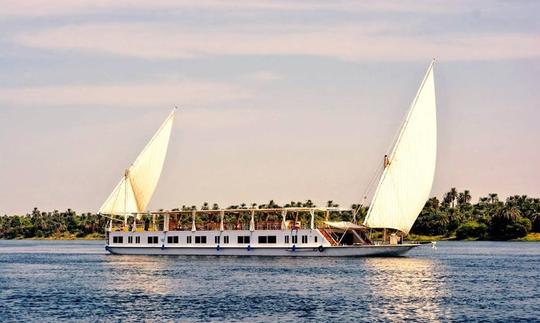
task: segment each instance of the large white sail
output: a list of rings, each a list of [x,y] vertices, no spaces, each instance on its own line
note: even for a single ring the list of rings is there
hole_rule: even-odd
[[[163,166],[166,155],[175,112],[174,110],[167,118],[149,142],[138,156],[135,161],[126,171],[123,177],[101,207],[99,212],[103,214],[112,214],[123,215],[131,213],[144,212],[153,194],[158,182]]]
[[[432,61],[416,96],[410,108],[395,145],[391,153],[388,157],[388,162],[383,172],[365,220],[364,225],[373,228],[387,228],[399,230],[407,234],[410,230],[428,198],[431,191],[434,176],[436,161],[437,133],[436,118],[436,102]]]

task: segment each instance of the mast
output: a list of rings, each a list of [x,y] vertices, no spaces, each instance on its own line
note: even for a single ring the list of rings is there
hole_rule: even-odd
[[[433,76],[434,59],[427,70],[422,82],[412,103],[391,152],[384,160],[384,168],[363,225],[373,228],[381,228],[396,229],[407,234],[425,203],[430,193],[435,169],[436,157],[436,109],[435,90]]]

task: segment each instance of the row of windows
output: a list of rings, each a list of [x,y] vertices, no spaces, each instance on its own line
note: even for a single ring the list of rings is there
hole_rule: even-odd
[[[219,236],[215,236],[214,243],[216,244],[220,244],[221,237]],[[228,244],[229,242],[229,236],[224,236],[223,238],[223,242],[224,244]]]
[[[290,243],[290,240],[292,240],[292,244],[297,244],[298,242],[298,236],[287,236],[289,235],[285,236],[285,242],[286,244]],[[308,243],[308,236],[306,235],[302,235],[301,238],[301,242],[304,243]],[[316,243],[318,242],[318,237],[316,236],[313,237],[313,242]]]
[[[277,236],[258,236],[258,244],[273,244],[277,243]],[[250,236],[237,236],[237,244],[250,244]],[[294,236],[285,235],[285,243],[288,244],[292,239],[292,244],[298,244],[298,236]],[[167,236],[167,244],[179,244],[179,236]],[[195,236],[195,244],[207,244],[207,236]],[[158,244],[158,236],[147,236],[147,244]],[[113,243],[118,244],[123,244],[123,236],[113,236]],[[302,243],[308,243],[308,235],[302,235],[301,238]],[[223,244],[229,244],[229,236],[223,236]],[[135,236],[135,244],[140,244],[141,238],[140,236]],[[220,244],[220,236],[215,236],[214,244]],[[187,236],[186,243],[191,245],[192,241],[192,236]],[[133,243],[133,236],[128,236],[128,243]],[[314,240],[313,242],[317,243],[317,236],[314,236]]]

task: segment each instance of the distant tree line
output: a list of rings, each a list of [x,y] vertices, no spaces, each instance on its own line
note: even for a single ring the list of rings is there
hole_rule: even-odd
[[[492,193],[485,197],[480,197],[477,203],[471,203],[471,195],[469,191],[458,192],[454,187],[446,194],[441,201],[435,197],[428,200],[413,227],[411,232],[415,234],[434,236],[438,235],[450,237],[455,235],[458,240],[472,238],[477,239],[506,240],[524,237],[530,232],[540,232],[540,199],[527,197],[526,195],[517,195],[508,197],[505,201],[500,201],[497,193]]]
[[[56,210],[52,212],[42,212],[35,207],[32,212],[28,214],[20,216],[19,215],[9,216],[5,215],[0,218],[0,239],[31,238],[82,238],[91,235],[103,235],[106,224],[106,219],[96,214],[88,213],[83,213],[79,215],[74,211],[70,209],[64,212],[60,212]]]
[[[500,201],[497,194],[493,193],[485,197],[481,197],[477,203],[471,203],[472,198],[468,189],[460,193],[454,187],[440,200],[436,197],[430,198],[425,205],[413,227],[411,233],[419,235],[453,237],[460,240],[465,239],[508,240],[526,236],[530,232],[540,232],[540,199],[520,195],[510,196],[504,201]],[[81,238],[89,236],[99,237],[104,234],[107,219],[97,214],[87,213],[78,214],[70,209],[64,212],[55,211],[51,212],[42,212],[37,207],[31,213],[24,215],[5,216],[0,217],[0,239],[29,238]],[[268,209],[286,207],[317,207],[311,200],[303,201],[292,201],[282,206],[271,200],[267,203],[259,205],[255,203],[232,205],[226,209],[244,209],[251,208]],[[357,212],[344,212],[330,211],[330,220],[350,221],[355,219],[359,222],[363,221],[368,209],[359,203],[350,207]],[[201,210],[220,209],[219,205],[215,203],[211,205],[206,202],[200,207]],[[185,211],[198,209],[195,205],[189,206],[183,206],[172,211],[181,210]],[[338,204],[328,200],[326,207],[333,208],[339,208]],[[322,221],[320,213],[317,217],[317,222]],[[309,221],[306,217],[303,221]]]

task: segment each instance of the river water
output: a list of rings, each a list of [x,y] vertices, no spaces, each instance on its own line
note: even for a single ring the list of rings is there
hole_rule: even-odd
[[[405,257],[390,258],[251,258],[116,256],[106,254],[101,241],[0,241],[0,321],[138,321],[142,320],[169,321],[365,321],[371,322],[412,320],[419,321],[540,321],[540,243],[524,242],[438,242],[436,250],[427,245],[412,251]]]

